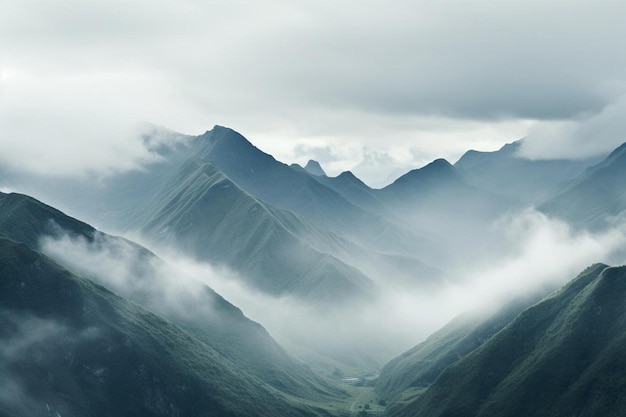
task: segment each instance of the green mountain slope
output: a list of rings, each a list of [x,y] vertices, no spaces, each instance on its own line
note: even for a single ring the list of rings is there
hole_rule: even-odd
[[[319,178],[304,171],[291,168],[259,150],[238,133],[230,129],[216,125],[212,130],[195,139],[194,155],[204,162],[212,162],[227,176],[242,189],[264,202],[275,207],[288,210],[305,217],[366,248],[386,253],[399,254],[420,259],[420,253],[434,250],[435,246],[432,239],[409,232],[381,216],[365,210],[351,203],[338,192],[319,182]]]
[[[447,367],[475,350],[506,326],[521,312],[542,298],[543,295],[531,295],[513,300],[507,303],[494,313],[467,313],[459,316],[429,337],[423,342],[387,363],[382,370],[376,384],[376,391],[379,397],[384,399],[388,402],[401,401],[427,389]]]
[[[315,411],[295,402],[246,372],[207,345],[169,322],[89,281],[74,275],[25,245],[0,237],[0,356],[0,377],[3,389],[0,395],[0,414],[29,417],[58,415],[67,416],[200,416],[317,415]]]
[[[446,369],[429,389],[414,401],[396,408],[388,415],[395,416],[571,416],[622,416],[626,408],[626,360],[623,353],[626,349],[626,303],[626,267],[608,268],[598,265],[589,269],[553,295],[520,314],[513,322],[472,353]]]
[[[96,229],[64,214],[60,211],[44,204],[30,197],[16,193],[6,194],[0,192],[0,234],[7,236],[14,240],[25,243],[32,248],[37,248],[42,234],[56,236],[62,231],[82,236],[89,240],[93,238]]]
[[[122,296],[144,306],[181,327],[237,365],[238,369],[246,372],[276,389],[302,399],[313,400],[323,400],[343,395],[340,391],[289,355],[271,337],[263,327],[245,317],[239,309],[229,303],[209,288],[199,283],[175,285],[181,273],[171,269],[153,254],[144,248],[126,240],[106,235],[79,221],[66,216],[61,212],[27,196],[16,194],[0,194],[0,219],[7,219],[0,223],[0,235],[25,243],[33,249],[37,249],[43,236],[59,237],[68,232],[83,247],[109,254],[109,258],[125,260],[116,265],[115,273],[130,267],[128,282],[120,277],[109,277],[110,260],[105,264],[88,267],[71,260],[73,255],[61,256],[60,262],[64,262],[66,266],[95,281],[103,283]]]
[[[360,271],[340,261],[332,255],[315,250],[291,230],[305,227],[297,217],[288,212],[270,208],[240,188],[214,166],[197,160],[188,160],[173,178],[163,186],[138,223],[143,231],[151,238],[163,240],[170,238],[178,245],[199,258],[228,265],[238,271],[249,282],[271,295],[294,294],[313,300],[331,302],[345,301],[367,297],[373,288],[372,282]]]
[[[577,178],[563,191],[549,200],[539,208],[543,211],[561,218],[576,226],[593,230],[602,229],[612,225],[618,216],[623,215],[626,211],[626,143],[613,151],[608,157],[598,164],[589,168]]]

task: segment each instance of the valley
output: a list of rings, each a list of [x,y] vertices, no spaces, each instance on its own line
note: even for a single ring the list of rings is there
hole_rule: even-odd
[[[617,415],[625,406],[609,399],[626,388],[621,377],[624,309],[621,297],[626,241],[623,145],[604,158],[572,161],[529,161],[515,154],[519,141],[491,153],[467,152],[455,165],[440,159],[407,173],[382,189],[373,189],[349,172],[330,178],[318,162],[289,166],[266,154],[232,129],[219,126],[198,136],[159,132],[162,142],[146,136],[161,157],[141,171],[121,174],[95,188],[84,182],[6,177],[4,186],[22,192],[0,193],[1,354],[0,382],[10,383],[8,395],[0,395],[0,416],[161,415],[444,416],[541,415],[540,410],[522,407],[530,397],[542,398],[545,416],[589,410],[590,415]],[[79,219],[95,219],[98,229]],[[46,203],[58,202],[63,212]],[[543,176],[551,180],[534,187]]]

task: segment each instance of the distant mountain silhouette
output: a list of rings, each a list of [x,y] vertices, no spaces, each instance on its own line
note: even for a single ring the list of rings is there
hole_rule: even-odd
[[[520,155],[523,139],[503,146],[499,151],[490,152],[468,151],[454,165],[472,183],[482,188],[519,201],[536,204],[544,201],[560,189],[563,185],[583,172],[585,168],[597,162],[598,158],[591,158],[580,160],[553,159],[549,160],[532,160],[524,158]]]
[[[561,192],[540,206],[540,209],[547,213],[561,218],[576,226],[593,230],[603,229],[612,225],[622,216],[622,223],[626,215],[626,143],[613,151],[606,159],[584,171],[581,175],[576,178]]]
[[[309,160],[305,166],[304,169],[309,173],[313,175],[320,176],[326,176],[325,172],[319,163],[319,162],[313,160]]]

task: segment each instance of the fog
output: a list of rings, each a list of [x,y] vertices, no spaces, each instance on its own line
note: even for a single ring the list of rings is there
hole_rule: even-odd
[[[587,266],[599,262],[616,265],[626,262],[626,231],[623,225],[599,234],[573,231],[567,224],[547,217],[531,208],[514,215],[510,214],[495,221],[493,227],[502,232],[502,244],[508,250],[490,258],[486,253],[478,262],[446,272],[455,277],[438,291],[422,291],[414,286],[398,287],[397,282],[376,280],[376,296],[374,300],[356,305],[323,307],[294,296],[271,297],[247,285],[245,278],[224,267],[197,261],[171,247],[163,247],[152,243],[151,247],[165,262],[123,239],[98,235],[93,242],[68,236],[42,239],[42,251],[67,267],[106,286],[124,297],[140,302],[157,313],[185,320],[209,320],[215,313],[202,284],[206,284],[242,310],[246,316],[260,323],[291,353],[317,368],[332,371],[332,364],[341,363],[347,371],[369,370],[374,371],[388,360],[422,340],[460,313],[474,310],[493,311],[509,300],[532,293],[547,294],[572,279]]]
[[[59,416],[54,405],[45,402],[40,391],[35,395],[29,391],[29,378],[34,377],[23,370],[28,369],[32,372],[43,361],[51,358],[47,356],[61,340],[65,350],[83,341],[96,337],[100,333],[94,328],[88,328],[78,332],[53,319],[44,319],[19,312],[5,311],[0,312],[0,372],[0,403],[5,411],[18,415],[40,416],[38,415]],[[48,378],[56,377],[48,370]],[[67,351],[65,359],[69,357]],[[45,361],[44,365],[51,365]]]
[[[595,114],[586,114],[572,120],[555,122],[545,122],[534,125],[528,132],[520,150],[521,156],[533,159],[547,159],[554,158],[577,159],[606,154],[613,150],[626,141],[624,134],[626,127],[626,95],[622,95]]]
[[[40,242],[42,252],[61,263],[67,268],[104,286],[121,296],[144,305],[153,311],[162,315],[176,317],[185,320],[200,317],[211,320],[220,319],[214,315],[214,297],[202,283],[180,270],[172,267],[145,249],[125,239],[110,236],[97,232],[92,242],[88,241],[84,238],[62,234],[58,237],[43,237]],[[212,269],[205,269],[205,275],[215,274]]]

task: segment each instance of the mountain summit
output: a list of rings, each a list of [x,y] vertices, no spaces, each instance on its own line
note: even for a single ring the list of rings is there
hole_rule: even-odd
[[[326,176],[325,172],[317,161],[313,160],[309,160],[304,168],[306,171],[313,175],[318,176]]]

